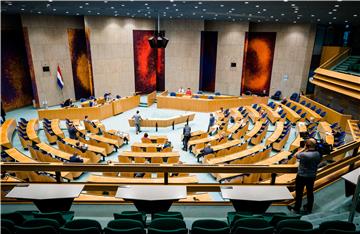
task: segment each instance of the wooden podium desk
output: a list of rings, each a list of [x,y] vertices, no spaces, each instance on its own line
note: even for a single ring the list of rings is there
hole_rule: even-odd
[[[67,108],[47,109],[39,109],[38,112],[39,119],[47,118],[48,119],[59,119],[63,120],[68,119],[84,119],[87,115],[90,120],[94,120],[98,119],[102,120],[110,117],[113,116],[113,111],[112,104],[110,103],[105,103],[104,105],[92,107],[71,107]]]
[[[194,119],[195,115],[194,112],[193,114],[189,114],[181,115],[165,119],[161,118],[157,119],[143,119],[141,122],[141,127],[169,127],[173,125],[184,123],[188,121],[192,121]],[[135,122],[133,119],[129,119],[128,121],[130,126],[133,127],[135,126]]]
[[[139,106],[140,102],[140,97],[139,95],[135,95],[133,96],[128,96],[112,101],[113,115],[117,115],[118,114],[134,108]]]
[[[189,111],[202,112],[214,112],[220,109],[220,107],[226,108],[230,108],[248,105],[251,105],[255,103],[268,103],[268,97],[248,96],[233,98],[206,99],[202,98],[181,97],[163,96],[157,96],[157,108],[173,109]]]

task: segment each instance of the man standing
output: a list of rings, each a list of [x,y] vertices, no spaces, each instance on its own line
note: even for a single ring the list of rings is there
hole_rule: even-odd
[[[183,130],[183,150],[187,151],[188,147],[188,142],[191,136],[191,127],[187,124],[186,124]]]
[[[137,134],[142,131],[141,130],[140,126],[142,118],[139,113],[139,109],[138,111],[137,109],[136,114],[131,118],[134,119],[136,131],[136,135]]]
[[[299,162],[298,170],[297,175],[295,182],[295,192],[296,190],[295,206],[293,207],[289,206],[288,208],[296,213],[300,212],[304,187],[306,187],[307,193],[307,203],[304,207],[306,213],[311,213],[312,211],[314,200],[314,195],[313,193],[316,176],[318,165],[321,161],[321,155],[316,149],[316,139],[311,138],[307,140],[304,148],[298,151],[295,155]]]
[[[215,118],[213,114],[211,113],[210,112],[209,124],[207,132],[209,132],[210,129],[213,125],[214,127],[215,122]]]

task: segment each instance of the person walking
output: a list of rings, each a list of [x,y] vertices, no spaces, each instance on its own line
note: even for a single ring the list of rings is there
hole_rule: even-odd
[[[299,161],[298,171],[295,182],[295,193],[296,191],[295,205],[294,207],[290,206],[288,207],[290,211],[292,211],[296,213],[300,213],[300,209],[301,207],[304,187],[306,187],[307,195],[307,204],[303,206],[306,213],[311,213],[312,211],[314,200],[314,194],[313,194],[316,175],[319,163],[321,162],[321,155],[316,149],[316,139],[311,138],[306,140],[305,147],[297,152],[295,156]]]
[[[191,136],[191,127],[187,124],[186,124],[183,130],[183,150],[186,151],[188,150],[188,142]]]
[[[142,118],[140,114],[139,115],[139,110],[137,110],[135,115],[131,118],[134,119],[135,125],[136,133],[137,135],[140,131],[141,133],[141,122]]]
[[[207,132],[209,132],[211,127],[214,126],[215,122],[215,118],[213,114],[214,113],[210,113],[209,124]]]

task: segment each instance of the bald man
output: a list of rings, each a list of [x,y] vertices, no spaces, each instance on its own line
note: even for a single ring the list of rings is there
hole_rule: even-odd
[[[295,183],[296,199],[295,197],[296,202],[294,207],[289,207],[289,209],[299,214],[301,206],[304,187],[306,187],[307,193],[307,204],[303,206],[306,213],[311,213],[312,211],[314,201],[314,197],[313,193],[317,170],[318,166],[321,161],[321,155],[316,149],[316,139],[311,138],[306,140],[305,147],[299,150],[295,155],[299,162],[298,170],[296,179]]]

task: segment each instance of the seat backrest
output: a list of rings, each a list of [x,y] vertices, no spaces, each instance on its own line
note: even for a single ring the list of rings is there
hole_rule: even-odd
[[[183,228],[186,228],[186,225],[184,221],[180,219],[174,218],[159,218],[152,220],[152,221],[149,226],[149,228],[154,228],[162,230],[171,230]]]
[[[144,222],[141,213],[127,214],[122,214],[114,213],[114,216],[115,220],[110,221],[107,226],[108,227],[116,229],[123,229],[140,228],[144,229]]]
[[[14,228],[15,224],[13,221],[6,219],[1,219],[1,227],[6,227],[4,228],[8,229],[9,233],[13,233],[14,232]],[[4,231],[0,232],[3,233],[3,232]],[[4,232],[6,231],[5,229]]]
[[[214,229],[210,228],[200,227],[195,227],[191,229],[191,234],[229,234],[230,232],[230,228],[228,227]]]
[[[360,231],[347,231],[335,229],[329,229],[325,231],[324,234],[360,234]]]
[[[202,220],[197,220],[193,222],[192,227],[193,230],[196,227],[204,228],[209,229],[217,229],[224,228],[228,227],[228,224],[225,222],[220,220],[212,219],[200,219]]]
[[[55,228],[56,230],[60,228],[60,225],[57,220],[45,218],[35,218],[33,219],[28,219],[23,222],[22,226],[25,227],[30,227],[47,226],[51,226]]]
[[[334,229],[348,231],[355,231],[356,227],[355,224],[349,222],[343,221],[333,220],[335,221],[328,221],[322,222],[319,226],[319,230],[320,228],[321,233],[323,233],[327,230],[330,229]]]
[[[12,212],[8,213],[2,213],[1,216],[1,220],[6,219],[11,221],[18,225],[21,225],[25,220],[25,218],[20,213],[16,212]]]
[[[94,227],[83,228],[81,229],[71,229],[63,227],[61,227],[60,230],[60,234],[100,234],[103,233],[96,228]]]
[[[270,226],[270,227],[259,228],[243,227],[237,227],[234,232],[231,233],[236,234],[273,234],[274,228]]]
[[[48,213],[35,213],[34,216],[36,218],[44,218],[56,220],[61,226],[65,224],[66,222],[66,221],[60,212],[50,212]]]
[[[290,219],[286,219],[288,220],[283,220],[277,223],[276,228],[276,229],[278,232],[282,230],[282,229],[286,227],[287,228],[304,229],[313,229],[313,227],[312,223],[309,222],[304,220]]]
[[[15,226],[15,233],[18,234],[32,234],[36,233],[37,234],[44,234],[57,233],[57,231],[54,227],[50,226],[43,226],[31,227],[27,227]]]
[[[270,227],[270,224],[265,220],[261,218],[246,218],[242,219],[239,219],[233,222],[233,228],[235,231],[237,227],[255,228],[265,228]]]
[[[153,216],[153,221],[154,219],[163,218],[175,218],[183,220],[183,215],[179,212],[161,212],[157,213],[154,213]]]
[[[281,229],[282,230],[277,233],[281,234],[308,234],[317,233],[312,229],[301,229],[286,227],[285,227]]]
[[[292,216],[288,215],[280,214],[275,214],[270,221],[270,223],[272,226],[276,226],[278,222],[283,221],[281,220],[295,219],[299,220],[301,217],[301,215],[290,215]]]
[[[144,234],[145,232],[145,230],[140,228],[122,229],[117,229],[106,227],[104,229],[104,233],[107,234]]]
[[[65,224],[64,226],[65,228],[74,229],[79,229],[91,227],[95,227],[96,228],[100,231],[102,230],[100,223],[98,221],[90,219],[76,219],[71,221],[70,221]]]

